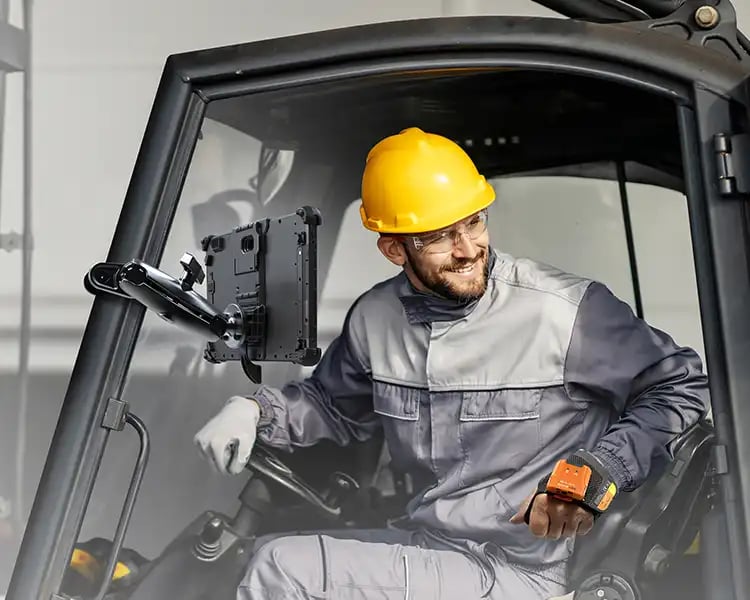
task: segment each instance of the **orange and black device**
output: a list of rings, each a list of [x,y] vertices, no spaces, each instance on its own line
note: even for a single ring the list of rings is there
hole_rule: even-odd
[[[540,480],[536,495],[545,493],[563,501],[575,503],[593,512],[595,517],[607,510],[615,496],[617,491],[616,485],[604,468],[595,457],[588,452],[580,450],[568,458],[558,460],[552,472]],[[525,520],[528,524],[532,505],[533,499],[526,512]]]
[[[609,506],[616,493],[616,485],[612,482],[607,482],[606,488],[602,491],[602,480],[597,486],[592,486],[592,476],[595,482],[598,478],[590,466],[586,464],[575,464],[561,459],[557,463],[546,484],[546,492],[561,500],[583,503],[590,507],[590,502],[595,502],[594,506],[600,512],[605,511]]]
[[[591,477],[591,468],[585,465],[577,466],[569,463],[565,460],[559,460],[549,478],[546,487],[546,492],[562,500],[571,501],[584,501]]]

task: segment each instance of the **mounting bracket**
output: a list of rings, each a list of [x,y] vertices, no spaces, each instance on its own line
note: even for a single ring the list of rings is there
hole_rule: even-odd
[[[628,27],[658,31],[673,35],[699,46],[719,52],[743,63],[750,63],[750,49],[744,47],[738,36],[736,11],[729,0],[687,0],[672,13],[661,18],[628,22]]]

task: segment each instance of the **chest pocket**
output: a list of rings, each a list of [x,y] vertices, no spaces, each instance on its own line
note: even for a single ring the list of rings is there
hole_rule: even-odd
[[[538,453],[541,447],[540,405],[542,394],[541,389],[526,389],[511,388],[488,391],[463,391],[459,418],[459,425],[461,441],[467,462],[463,476],[468,480],[493,474],[501,476],[522,467]]]
[[[381,416],[385,436],[393,462],[400,468],[407,469],[415,465],[423,457],[424,451],[423,443],[420,439],[420,397],[427,392],[423,390],[375,381],[373,401],[374,412]]]

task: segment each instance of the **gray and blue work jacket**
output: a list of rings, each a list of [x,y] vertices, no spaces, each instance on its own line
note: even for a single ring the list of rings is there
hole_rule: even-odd
[[[403,273],[372,287],[355,302],[347,314],[342,333],[332,343],[310,377],[279,389],[263,386],[254,394],[262,407],[258,437],[271,446],[288,450],[328,439],[342,445],[366,439],[382,427],[394,466],[411,476],[416,489],[403,521],[407,526],[435,532],[447,539],[463,541],[471,554],[485,552],[488,545],[501,548],[511,563],[541,566],[566,560],[572,550],[572,540],[535,538],[526,526],[508,522],[543,476],[550,473],[556,461],[583,447],[592,451],[608,469],[620,491],[635,490],[670,453],[673,440],[708,412],[708,383],[698,355],[640,319],[602,283],[575,276],[537,262],[491,251],[488,288],[480,299],[464,305],[416,291]]]

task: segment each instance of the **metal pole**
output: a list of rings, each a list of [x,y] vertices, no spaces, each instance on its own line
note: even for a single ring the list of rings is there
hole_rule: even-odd
[[[616,167],[623,219],[632,281],[636,314],[639,318],[643,318],[643,310],[641,290],[635,246],[626,184],[627,182],[624,164],[618,160]]]
[[[27,412],[29,393],[29,365],[30,343],[32,261],[33,238],[32,233],[32,109],[31,98],[32,94],[31,55],[32,0],[24,0],[24,30],[26,34],[28,58],[27,68],[24,72],[23,145],[23,187],[22,274],[19,356],[19,395],[16,460],[16,504],[15,511],[20,533],[23,529],[26,522],[24,504],[24,486]]]
[[[2,181],[3,150],[4,142],[6,99],[6,83],[7,73],[4,71],[0,71],[0,185]],[[9,0],[3,0],[0,3],[0,21],[7,21],[9,13]],[[2,195],[0,192],[0,225],[1,221],[2,212],[1,208],[2,204]],[[0,232],[3,230],[0,227]]]

